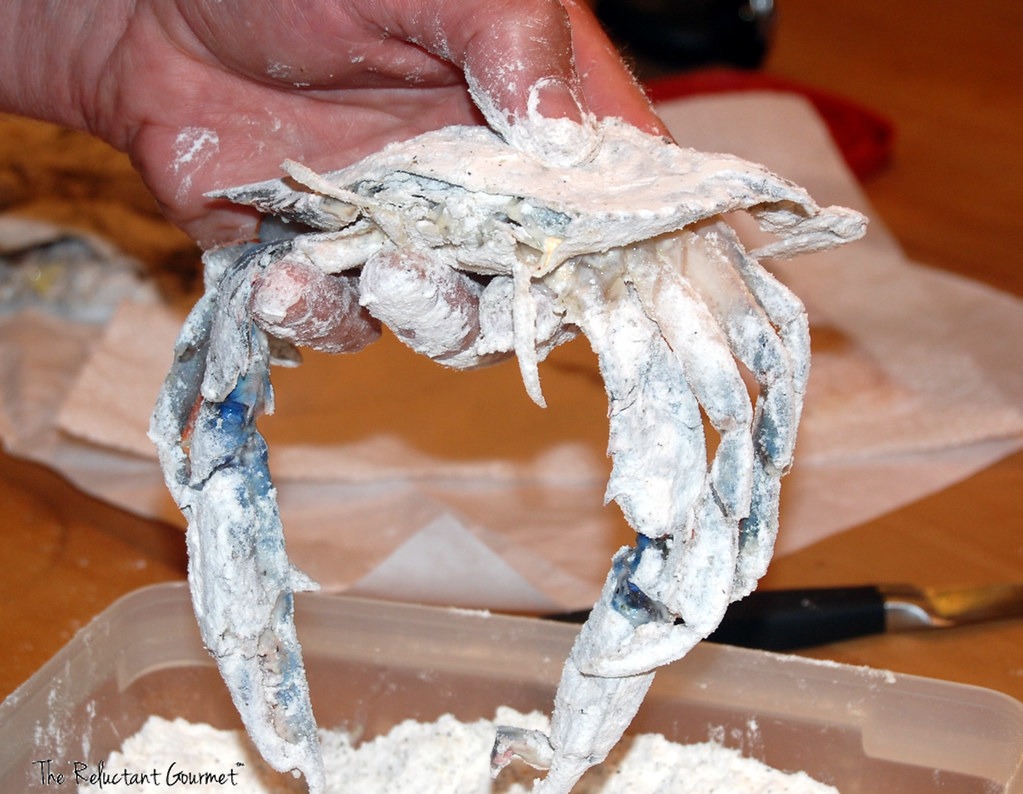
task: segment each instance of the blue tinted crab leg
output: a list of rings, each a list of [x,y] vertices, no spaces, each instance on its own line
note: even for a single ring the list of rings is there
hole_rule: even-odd
[[[566,661],[556,695],[549,739],[540,733],[499,727],[492,757],[492,769],[495,774],[516,754],[538,768],[550,767],[546,777],[535,785],[533,794],[567,794],[588,768],[602,762],[619,740],[640,707],[659,665],[684,655],[717,626],[726,605],[735,557],[733,525],[723,517],[708,488],[700,500],[698,519],[702,540],[686,544],[667,538],[652,540],[640,534],[636,547],[619,550],[601,594]],[[651,563],[662,570],[654,578],[663,578],[663,571],[679,572],[679,556],[696,571],[686,595],[696,594],[686,606],[695,607],[696,621],[692,624],[680,623],[677,615],[665,605],[647,596],[635,583],[643,577],[643,568]],[[724,546],[732,546],[731,552],[714,559],[724,537]],[[687,546],[684,554],[673,554],[669,549]],[[704,603],[708,593],[712,603]]]
[[[809,373],[810,343],[808,320],[802,304],[792,293],[744,251],[732,227],[717,223],[690,235],[684,269],[707,302],[727,336],[737,358],[750,370],[759,387],[753,433],[756,450],[753,493],[749,517],[740,524],[740,549],[733,598],[741,598],[751,591],[768,567],[777,533],[780,478],[791,468],[797,430]]]
[[[636,301],[671,352],[674,368],[684,379],[721,438],[706,477],[697,476],[692,463],[682,469],[698,490],[697,499],[686,498],[687,518],[659,528],[655,522],[629,520],[638,532],[661,541],[657,552],[644,549],[629,579],[646,597],[665,608],[670,619],[645,625],[627,643],[577,660],[584,672],[608,676],[630,675],[678,659],[717,626],[733,596],[733,582],[737,563],[739,524],[748,514],[753,494],[754,449],[751,432],[752,408],[727,339],[710,310],[680,271],[682,248],[680,237],[635,247],[623,253],[626,278],[635,282]],[[638,463],[630,487],[643,492],[654,466],[646,463],[644,450],[636,449],[627,456]],[[663,419],[634,430],[640,438],[658,438],[669,425]],[[609,355],[604,373],[629,366],[617,355]],[[579,322],[597,349],[593,329]],[[609,393],[614,393],[605,373]],[[692,436],[702,444],[702,434]]]
[[[602,761],[621,736],[641,704],[659,660],[644,653],[648,643],[662,644],[667,636],[677,646],[677,635],[687,629],[674,626],[675,616],[639,594],[629,582],[644,560],[661,562],[663,538],[692,525],[706,486],[706,455],[700,410],[677,362],[652,321],[644,313],[613,257],[590,257],[591,268],[574,262],[565,265],[548,281],[569,308],[568,320],[582,328],[596,352],[609,398],[610,428],[609,451],[614,460],[606,498],[618,501],[630,523],[661,542],[641,537],[641,550],[621,549],[601,594],[566,663],[558,689],[547,750],[542,736],[504,728],[499,729],[493,760],[495,771],[507,762],[509,754],[521,754],[528,762],[551,769],[534,791],[552,794],[569,791],[586,769]],[[629,674],[609,676],[594,673],[593,666],[602,659],[624,654],[633,667]]]
[[[662,242],[653,241],[624,251],[628,272],[644,310],[654,321],[678,360],[697,399],[720,438],[711,466],[711,484],[726,516],[738,520],[747,516],[751,496],[754,449],[751,434],[753,412],[747,389],[736,364],[728,339],[702,297],[681,271],[682,257],[685,252],[684,237],[673,236]]]
[[[188,520],[189,584],[204,643],[216,661],[244,723],[258,750],[271,765],[281,771],[297,769],[305,775],[311,792],[323,791],[324,775],[300,649],[293,621],[293,592],[316,587],[309,579],[292,567],[285,552],[283,530],[267,465],[266,446],[254,423],[270,400],[268,338],[247,319],[248,292],[254,270],[261,268],[277,249],[259,249],[243,257],[221,280],[219,290],[204,297],[190,315],[177,348],[175,361],[160,396],[150,432],[158,447],[171,491]],[[215,398],[200,392],[200,382],[215,390],[233,382],[227,394]]]

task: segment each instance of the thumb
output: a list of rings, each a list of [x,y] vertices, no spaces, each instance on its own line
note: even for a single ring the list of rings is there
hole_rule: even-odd
[[[428,49],[458,65],[463,70],[471,96],[490,126],[509,143],[557,164],[570,165],[584,159],[593,148],[592,115],[584,105],[574,56],[572,28],[567,10],[558,0],[530,0],[516,3],[483,2],[470,4],[445,3],[437,14],[446,15],[440,25],[445,33],[423,43]]]

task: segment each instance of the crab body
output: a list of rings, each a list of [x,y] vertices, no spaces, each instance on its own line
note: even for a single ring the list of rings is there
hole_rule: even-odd
[[[203,518],[224,469],[263,482],[264,468],[247,451],[255,442],[254,416],[273,407],[266,381],[269,341],[251,317],[251,288],[276,261],[301,261],[326,273],[358,278],[362,306],[414,349],[455,369],[485,365],[515,353],[529,394],[543,405],[537,364],[554,346],[582,332],[597,355],[609,402],[611,473],[605,499],[616,501],[638,536],[636,547],[619,550],[600,596],[565,665],[549,737],[502,728],[492,757],[495,771],[515,754],[550,770],[536,790],[564,793],[614,746],[639,706],[657,667],[680,657],[716,627],[729,603],[751,591],[769,562],[776,530],[780,479],[790,466],[808,369],[809,343],[804,307],[757,260],[828,248],[862,235],[865,220],[851,210],[818,207],[803,190],[759,166],[730,156],[698,154],[610,119],[593,125],[594,146],[582,163],[562,167],[517,150],[486,128],[446,128],[388,148],[342,171],[321,176],[295,163],[284,164],[289,178],[221,191],[218,197],[255,207],[273,219],[276,240],[246,249],[215,252],[207,257],[208,292],[187,326],[152,426],[172,491],[205,542],[237,544],[238,565],[251,565],[253,547],[274,549],[261,594],[266,621],[249,629],[248,645],[278,636],[287,665],[267,666],[227,648],[219,656],[229,689],[252,693],[251,679],[273,684],[242,712],[258,746],[276,766],[301,768],[314,791],[323,775],[308,739],[315,727],[307,701],[283,713],[272,700],[286,678],[289,705],[306,685],[288,606],[291,590],[310,585],[287,564],[275,505],[256,533],[224,530],[232,515]],[[748,212],[776,240],[749,253],[721,216],[734,211]],[[242,505],[274,498],[268,489],[238,486],[231,492]],[[222,448],[227,414],[240,416],[243,443]],[[210,580],[197,574],[192,585],[198,612]],[[221,635],[232,616],[225,613],[207,633]],[[710,461],[704,419],[718,439]],[[196,411],[219,422],[189,422]],[[742,370],[757,383],[752,396]]]

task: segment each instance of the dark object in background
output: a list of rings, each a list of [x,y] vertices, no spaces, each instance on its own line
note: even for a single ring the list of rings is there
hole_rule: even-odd
[[[758,590],[730,605],[717,630],[708,637],[708,641],[770,651],[790,651],[868,635],[884,633],[888,628],[885,590],[877,585],[847,587],[806,588],[785,590]],[[589,610],[546,616],[561,622],[582,623],[589,617]],[[911,622],[904,621],[903,629]]]
[[[658,67],[675,70],[711,65],[728,65],[750,69],[758,67],[763,61],[769,48],[775,11],[773,0],[596,0],[595,11],[611,37],[632,57],[649,60]]]
[[[947,629],[990,621],[1023,619],[1023,581],[950,588],[919,587],[907,584],[888,584],[771,590],[758,590],[730,605],[717,630],[708,637],[709,641],[774,651],[787,651],[886,632],[902,632],[926,629]],[[589,617],[589,610],[547,616],[562,622],[583,622]]]

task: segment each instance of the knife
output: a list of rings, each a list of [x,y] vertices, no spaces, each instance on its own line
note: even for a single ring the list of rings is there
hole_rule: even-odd
[[[1023,617],[1023,583],[1015,584],[997,584],[951,589],[925,588],[899,584],[769,590],[760,590],[731,605],[718,629],[708,637],[708,641],[764,650],[785,651],[811,647],[868,635],[934,628],[947,628],[986,621]],[[549,617],[580,623],[588,617],[588,610]]]

